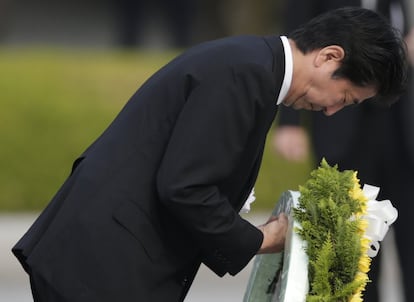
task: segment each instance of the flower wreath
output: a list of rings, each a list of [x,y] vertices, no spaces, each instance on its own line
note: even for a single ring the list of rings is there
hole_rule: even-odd
[[[305,184],[299,187],[299,192],[293,191],[283,194],[273,214],[284,212],[289,214],[289,227],[284,252],[278,254],[257,256],[245,295],[244,301],[316,302],[356,302],[363,301],[363,292],[369,279],[368,274],[372,258],[378,253],[379,243],[384,237],[389,227],[397,217],[397,211],[389,200],[375,201],[380,188],[368,185],[361,188],[355,171],[347,170],[340,172],[337,166],[331,166],[323,159],[319,167],[311,172],[311,176]]]

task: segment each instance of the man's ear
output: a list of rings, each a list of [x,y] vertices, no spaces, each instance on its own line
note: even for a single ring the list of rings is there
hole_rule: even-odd
[[[332,60],[336,62],[341,62],[345,55],[344,49],[340,46],[336,45],[331,45],[323,48],[319,50],[315,58],[315,66],[319,66],[325,62]]]

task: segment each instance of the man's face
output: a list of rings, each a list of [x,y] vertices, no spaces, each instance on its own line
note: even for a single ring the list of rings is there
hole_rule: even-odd
[[[376,90],[372,87],[360,87],[355,85],[346,79],[332,78],[330,74],[323,75],[315,75],[315,76],[303,95],[302,95],[288,105],[296,109],[303,109],[317,111],[323,111],[325,115],[329,116],[332,115],[346,106],[360,103],[366,99],[370,98],[376,95]]]
[[[343,78],[333,77],[334,72],[339,68],[343,57],[343,52],[341,48],[337,46],[329,46],[315,52],[314,58],[311,55],[312,63],[309,68],[305,72],[306,76],[303,78],[298,77],[299,84],[296,88],[296,92],[283,102],[284,105],[289,106],[295,109],[303,109],[317,111],[323,111],[327,116],[332,115],[346,106],[360,103],[366,99],[373,97],[377,94],[376,88],[371,86],[363,87],[356,86],[348,80]]]

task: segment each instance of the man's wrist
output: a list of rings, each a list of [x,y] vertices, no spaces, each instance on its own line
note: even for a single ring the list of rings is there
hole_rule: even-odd
[[[262,232],[263,238],[262,243],[257,253],[258,254],[262,254],[266,253],[267,245],[265,231],[265,225],[260,225],[256,227]]]

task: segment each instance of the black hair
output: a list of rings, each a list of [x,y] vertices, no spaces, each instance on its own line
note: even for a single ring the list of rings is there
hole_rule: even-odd
[[[406,45],[400,32],[392,27],[386,19],[374,11],[358,7],[347,7],[329,11],[314,18],[307,23],[292,32],[289,36],[296,44],[299,50],[304,53],[323,48],[330,45],[337,45],[343,48],[345,53],[341,66],[335,72],[332,76],[346,78],[359,87],[371,86],[375,87],[377,91],[376,101],[383,103],[390,104],[397,100],[407,87],[407,80],[408,66]]]

